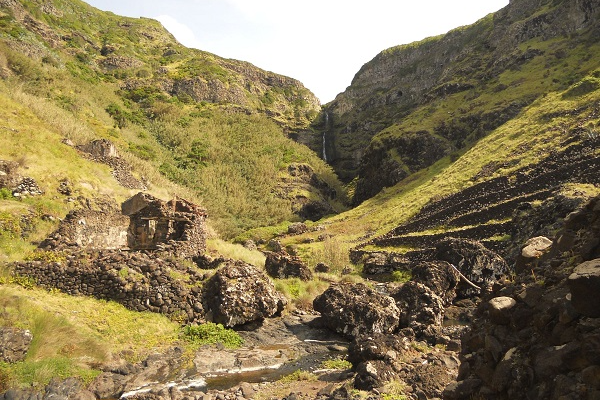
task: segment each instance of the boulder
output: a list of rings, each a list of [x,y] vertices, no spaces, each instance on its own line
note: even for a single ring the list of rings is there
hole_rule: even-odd
[[[436,294],[428,287],[418,282],[410,281],[400,287],[400,289],[391,294],[401,312],[400,327],[404,328],[408,327],[413,329],[417,335],[424,332],[430,326],[437,327],[441,326],[443,319],[443,313],[444,311],[442,298]]]
[[[412,280],[423,284],[432,290],[432,291],[443,299],[445,305],[450,304],[456,296],[456,292],[455,290],[460,280],[459,274],[448,262],[442,261],[436,261],[432,262],[424,262],[417,265],[412,271]]]
[[[277,292],[272,282],[261,272],[252,265],[239,261],[229,260],[205,283],[203,294],[204,307],[207,312],[207,320],[210,314],[214,322],[222,324],[227,327],[231,327],[265,319],[280,313],[286,304],[286,300],[282,294]]]
[[[288,234],[293,235],[298,235],[304,233],[308,231],[308,228],[306,224],[302,222],[295,222],[297,223],[293,223],[288,226]]]
[[[511,319],[511,311],[517,303],[513,298],[504,296],[500,296],[492,299],[488,302],[489,306],[489,312],[490,318],[493,323],[501,325],[505,325],[509,323]]]
[[[359,335],[353,340],[348,349],[348,360],[355,366],[363,362],[371,360],[384,360],[391,363],[398,359],[399,356],[408,349],[407,340],[399,335],[391,334],[374,333],[370,334]]]
[[[312,272],[308,267],[299,257],[290,255],[281,251],[277,253],[265,251],[264,253],[266,257],[265,264],[265,269],[268,275],[272,277],[281,279],[290,278],[298,278],[304,281],[312,280]]]
[[[393,366],[382,360],[373,360],[360,363],[355,369],[356,374],[354,381],[354,386],[356,389],[369,391],[375,388],[382,387],[387,383],[395,379],[397,374]]]
[[[526,267],[534,263],[542,262],[544,257],[550,250],[553,244],[553,241],[543,236],[540,236],[529,239],[526,243],[516,261],[515,268],[516,272],[520,273],[527,270]]]
[[[18,362],[24,360],[26,354],[33,339],[33,336],[30,331],[13,327],[0,327],[0,360],[10,363]]]
[[[479,242],[466,239],[447,238],[439,242],[436,246],[436,250],[435,259],[445,261],[456,266],[463,275],[476,285],[482,288],[488,287],[506,275],[509,271],[509,267],[506,261],[496,253],[486,248]],[[462,297],[466,297],[477,292],[474,288],[462,281],[457,285],[457,294]]]
[[[324,263],[320,262],[321,263],[317,263],[314,268],[314,271],[318,273],[327,273],[331,270],[330,266]]]
[[[568,279],[568,283],[571,293],[571,302],[576,311],[588,317],[600,317],[600,298],[597,293],[600,293],[600,258],[588,261],[578,265]]]
[[[339,283],[332,285],[323,293],[314,299],[313,306],[316,311],[320,312],[325,326],[352,339],[361,334],[384,333],[393,333],[399,324],[400,311],[391,297],[378,293],[361,283]]]

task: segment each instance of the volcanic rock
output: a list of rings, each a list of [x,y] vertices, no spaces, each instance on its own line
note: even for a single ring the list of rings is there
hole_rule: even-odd
[[[212,316],[212,320],[227,327],[231,327],[265,319],[280,313],[284,308],[286,301],[283,295],[277,292],[272,282],[261,272],[251,265],[240,261],[234,261],[228,260],[206,283],[204,287],[203,300],[206,309]]]
[[[321,313],[325,326],[350,338],[361,334],[382,333],[391,333],[398,327],[400,318],[400,311],[391,297],[378,293],[361,283],[340,283],[331,285],[325,292],[315,298],[313,302],[314,309]]]

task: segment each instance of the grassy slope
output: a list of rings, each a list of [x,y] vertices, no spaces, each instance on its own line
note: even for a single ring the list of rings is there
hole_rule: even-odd
[[[80,1],[52,2],[55,11],[43,13],[37,3],[26,1],[21,2],[39,22],[36,29],[26,29],[21,23],[23,10],[0,9],[0,69],[14,100],[38,111],[40,118],[57,132],[79,145],[95,138],[107,138],[115,142],[122,155],[134,166],[134,174],[145,179],[153,191],[161,192],[163,199],[175,193],[201,203],[208,209],[212,224],[219,233],[227,237],[233,236],[246,229],[296,219],[293,204],[296,195],[319,199],[318,191],[306,187],[298,192],[286,193],[281,190],[281,182],[288,178],[287,167],[292,161],[311,164],[319,177],[335,188],[339,196],[333,207],[341,211],[345,191],[329,167],[312,152],[288,139],[283,130],[306,125],[315,106],[309,100],[315,97],[295,81],[261,70],[245,62],[223,59],[212,54],[182,47],[154,20],[125,18],[97,10]],[[217,101],[196,101],[185,93],[171,94],[159,88],[190,79],[221,86],[225,97],[232,93],[233,98]],[[103,68],[101,64],[112,56],[132,61],[132,66],[112,69]],[[272,86],[265,84],[265,79],[277,82]],[[45,109],[39,111],[38,98]],[[166,184],[165,177],[177,185]]]
[[[521,167],[538,162],[552,151],[562,141],[570,137],[580,140],[595,136],[596,154],[600,153],[600,69],[589,75],[563,92],[553,92],[541,97],[521,112],[518,117],[505,123],[466,151],[454,162],[447,157],[407,178],[393,187],[387,188],[376,196],[351,210],[323,221],[328,233],[335,235],[341,246],[351,247],[364,241],[368,238],[385,233],[408,219],[431,200],[455,193],[473,184],[473,177],[492,161],[501,160],[512,166],[500,169],[486,179],[490,179],[499,174],[506,175]],[[322,233],[311,233],[285,239],[284,244],[291,244],[303,247],[305,252],[317,251],[324,246],[321,242],[303,246],[307,236],[314,237]],[[600,188],[586,188],[591,194],[600,192]]]

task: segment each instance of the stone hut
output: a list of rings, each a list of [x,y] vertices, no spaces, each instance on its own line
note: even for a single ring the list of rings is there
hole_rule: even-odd
[[[123,203],[121,209],[123,214],[130,217],[130,222],[127,234],[128,247],[132,250],[153,250],[157,249],[169,252],[178,257],[186,258],[196,256],[204,252],[206,245],[206,237],[205,220],[207,215],[204,209],[192,203],[180,198],[176,198],[168,202],[164,202],[146,193],[140,192]]]
[[[99,158],[111,158],[118,157],[118,154],[115,145],[110,141],[106,139],[98,139],[91,142],[85,145],[78,146],[78,149],[85,152],[90,154],[94,157]]]

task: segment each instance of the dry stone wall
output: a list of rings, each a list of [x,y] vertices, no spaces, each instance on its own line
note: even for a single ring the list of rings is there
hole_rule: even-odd
[[[126,252],[106,250],[98,253],[82,252],[66,253],[65,260],[57,262],[37,261],[22,262],[14,264],[14,270],[17,274],[29,276],[35,279],[38,284],[48,289],[55,288],[71,295],[80,295],[91,296],[101,299],[117,301],[129,309],[139,311],[148,311],[162,313],[187,323],[205,321],[201,298],[201,283],[204,279],[204,274],[177,261],[167,261],[150,252]]]

